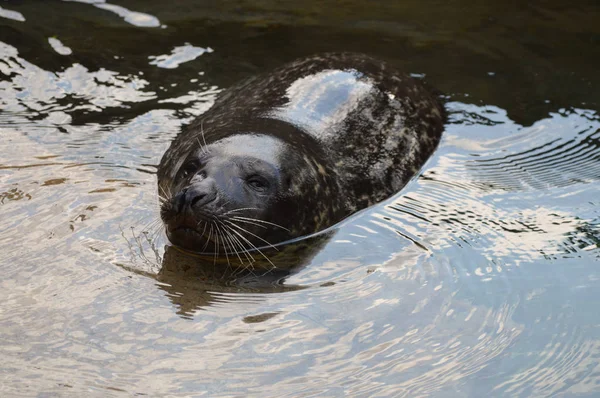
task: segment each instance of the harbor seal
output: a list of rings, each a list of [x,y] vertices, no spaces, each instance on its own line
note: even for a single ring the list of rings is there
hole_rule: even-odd
[[[182,130],[162,157],[158,169],[158,181],[162,220],[170,243],[190,251],[248,259],[248,252],[324,230],[357,211],[379,202],[398,192],[420,169],[436,148],[443,131],[445,111],[437,98],[418,82],[385,63],[365,55],[342,53],[317,55],[297,60],[265,75],[248,79],[222,92],[210,109]]]

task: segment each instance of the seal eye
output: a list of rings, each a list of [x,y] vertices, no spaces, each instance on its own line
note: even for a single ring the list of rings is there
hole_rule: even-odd
[[[183,166],[180,172],[181,174],[181,178],[186,178],[195,173],[199,165],[195,162],[189,162]]]
[[[249,177],[248,177],[246,181],[249,186],[254,190],[258,192],[265,192],[269,189],[269,184],[267,180],[263,177],[259,175],[253,175]]]

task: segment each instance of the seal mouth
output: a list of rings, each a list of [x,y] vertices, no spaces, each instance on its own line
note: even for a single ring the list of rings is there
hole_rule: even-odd
[[[191,227],[184,226],[180,226],[175,228],[170,231],[172,233],[170,234],[177,233],[183,233],[197,235],[198,237],[202,237],[203,235],[196,230]]]
[[[210,239],[195,229],[187,226],[180,226],[169,231],[169,240],[176,245],[191,251],[204,251],[209,246],[209,242],[214,242],[214,240]]]

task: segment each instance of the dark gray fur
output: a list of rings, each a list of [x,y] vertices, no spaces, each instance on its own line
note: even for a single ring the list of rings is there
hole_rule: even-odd
[[[281,234],[279,241],[318,231],[334,224],[350,214],[385,199],[399,191],[420,169],[436,148],[442,134],[445,112],[438,100],[417,81],[401,73],[386,63],[364,55],[343,53],[313,56],[295,61],[262,76],[254,77],[224,91],[209,110],[194,121],[176,138],[161,160],[158,171],[159,191],[174,193],[176,176],[184,161],[203,143],[211,144],[240,133],[269,135],[287,143],[296,156],[288,161],[298,163],[299,155],[306,161],[294,169],[294,177],[305,177],[291,183],[289,190],[295,195],[296,207],[273,207],[273,211],[285,212],[293,208],[293,212],[282,217],[274,217],[279,221],[287,219],[292,234]]]

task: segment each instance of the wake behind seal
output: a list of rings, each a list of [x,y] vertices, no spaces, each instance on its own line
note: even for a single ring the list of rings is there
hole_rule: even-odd
[[[436,148],[443,131],[444,111],[438,100],[419,83],[383,62],[364,55],[343,53],[318,55],[297,60],[263,76],[251,78],[224,91],[210,109],[187,126],[174,140],[162,158],[158,170],[158,183],[161,200],[161,215],[169,240],[175,245],[190,251],[225,256],[251,262],[251,251],[317,232],[335,224],[351,214],[385,199],[399,191],[420,169]]]

